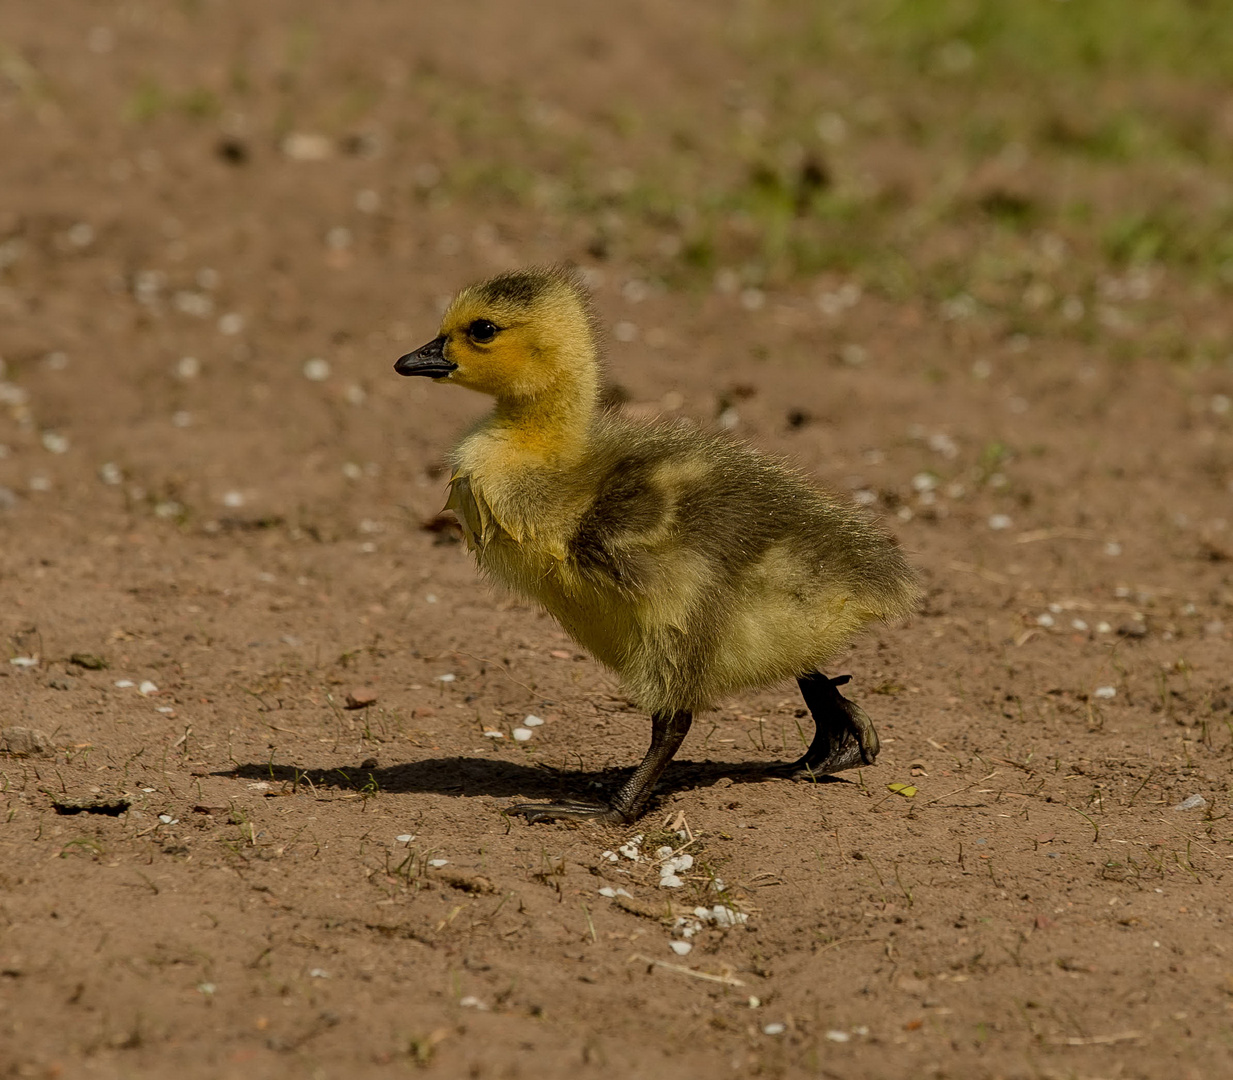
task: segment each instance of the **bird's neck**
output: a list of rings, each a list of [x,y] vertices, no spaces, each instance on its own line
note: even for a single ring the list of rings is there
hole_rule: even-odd
[[[567,467],[578,459],[584,451],[598,406],[598,390],[592,382],[564,381],[548,391],[528,398],[498,398],[494,411],[483,428],[504,443],[510,452],[525,460],[525,465],[533,467]]]

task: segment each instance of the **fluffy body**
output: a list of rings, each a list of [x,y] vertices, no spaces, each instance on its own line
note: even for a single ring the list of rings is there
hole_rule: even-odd
[[[702,711],[732,692],[818,671],[869,621],[907,615],[917,596],[911,571],[896,544],[854,510],[808,484],[795,470],[752,449],[681,423],[654,426],[598,413],[590,418],[582,454],[563,462],[532,461],[485,425],[467,437],[453,454],[456,474],[449,504],[459,511],[480,567],[491,579],[539,603],[592,655],[619,674],[635,702],[650,712]]]
[[[557,268],[509,273],[462,291],[446,311],[438,339],[403,360],[413,360],[428,351],[450,370],[437,378],[494,395],[497,407],[451,453],[455,471],[448,505],[458,513],[479,566],[491,579],[542,605],[579,644],[620,675],[632,697],[653,715],[705,710],[726,694],[816,672],[870,621],[907,615],[918,595],[913,573],[895,541],[851,506],[809,484],[796,470],[745,445],[680,423],[636,423],[600,410],[598,348],[589,299],[575,276]]]

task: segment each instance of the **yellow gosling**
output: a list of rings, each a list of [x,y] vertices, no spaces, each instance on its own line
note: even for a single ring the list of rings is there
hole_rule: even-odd
[[[909,615],[919,597],[915,576],[896,543],[851,506],[810,484],[798,471],[743,444],[678,423],[640,423],[600,410],[597,330],[588,295],[571,270],[531,267],[464,288],[446,310],[437,338],[397,360],[395,371],[466,387],[495,397],[495,409],[453,448],[450,499],[481,572],[548,610],[577,642],[620,675],[632,698],[652,715],[652,744],[640,766],[606,805],[571,801],[511,807],[531,821],[566,818],[628,823],[642,814],[659,777],[687,734],[693,715],[735,692],[795,677],[815,721],[815,738],[800,761],[771,768],[804,779],[874,762],[879,742],[869,717],[836,690],[848,677],[830,679],[820,671],[866,623]]]

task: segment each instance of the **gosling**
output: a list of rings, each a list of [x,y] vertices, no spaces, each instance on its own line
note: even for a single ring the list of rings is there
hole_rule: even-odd
[[[874,763],[880,745],[866,713],[837,690],[850,677],[829,678],[820,671],[866,623],[909,615],[919,597],[915,576],[895,541],[846,504],[809,484],[797,471],[740,443],[676,422],[638,423],[601,408],[597,323],[587,291],[574,272],[558,267],[512,271],[464,289],[449,303],[436,338],[396,361],[395,372],[469,388],[495,397],[495,409],[453,449],[449,501],[482,573],[549,611],[572,638],[620,676],[633,701],[652,715],[651,746],[642,762],[606,805],[582,801],[517,804],[507,811],[534,821],[568,819],[610,823],[632,822],[643,812],[662,773],[686,736],[694,715],[734,692],[795,677],[816,726],[812,742],[800,760],[770,770],[802,780]]]

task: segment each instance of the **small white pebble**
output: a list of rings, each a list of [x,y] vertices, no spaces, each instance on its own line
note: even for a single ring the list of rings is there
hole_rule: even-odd
[[[927,472],[922,472],[915,475],[911,481],[913,489],[919,493],[930,492],[936,488],[937,484],[936,478]]]
[[[449,860],[441,858],[428,860],[428,866],[435,868],[439,868],[448,865]]]
[[[760,1007],[761,1003],[760,999],[755,996],[750,996],[748,999],[748,1008],[755,1009]]]
[[[414,841],[417,837],[413,834],[401,834],[395,837],[396,842],[407,844]]]
[[[655,857],[662,860],[670,858],[673,853],[673,849],[668,846],[662,846],[656,850]]]
[[[786,1029],[784,1023],[768,1023],[763,1028],[763,1032],[767,1035],[774,1036],[782,1034]]]
[[[24,668],[36,667],[39,662],[38,656],[18,656],[10,659],[10,664],[17,667]]]
[[[512,730],[512,736],[515,741],[526,742],[532,738],[533,733],[530,729],[523,727],[517,727]]]
[[[996,531],[1000,531],[1008,529],[1012,527],[1013,523],[1012,519],[1007,515],[1003,514],[994,514],[989,517],[987,524],[990,529]]]
[[[632,843],[628,843],[617,848],[618,852],[626,858],[632,861],[638,861],[641,856],[638,847]]]
[[[1077,619],[1072,620],[1072,628],[1083,633],[1089,629],[1088,625],[1084,620],[1076,618]]]
[[[459,1006],[466,1008],[473,1008],[480,1011],[487,1011],[487,1006],[477,997],[468,995],[463,997],[459,1001]]]
[[[1102,686],[1096,688],[1093,693],[1093,696],[1100,699],[1113,699],[1116,695],[1116,691],[1115,687],[1109,686]]]
[[[749,287],[742,290],[740,294],[740,303],[746,310],[753,311],[758,310],[764,306],[766,298],[763,291],[755,287]]]
[[[114,685],[118,688],[132,688],[135,684],[132,680],[124,679],[115,681]]]
[[[731,926],[742,925],[748,921],[748,915],[744,913],[722,905],[715,905],[711,910],[711,917],[718,926]]]
[[[1054,625],[1055,621],[1052,615],[1047,613],[1043,613],[1037,617],[1036,621],[1039,626],[1046,627],[1051,627]]]
[[[159,821],[164,824],[171,825],[178,824],[178,819],[173,818],[170,814],[161,814],[157,817]]]
[[[675,954],[679,956],[683,956],[687,955],[692,951],[693,945],[685,941],[672,941],[669,946]]]
[[[544,721],[542,718],[534,715],[528,715],[524,717],[523,726],[529,728],[531,728],[543,725]]]
[[[156,708],[157,713],[158,712],[165,715],[174,715],[174,709],[169,706],[160,706]]]
[[[224,493],[221,498],[221,501],[224,506],[230,508],[238,508],[244,505],[245,497],[241,491],[235,490],[231,490]]]
[[[1098,633],[1106,634],[1112,632],[1112,625],[1105,621],[1101,621],[1096,628]]]
[[[311,381],[321,382],[329,378],[331,371],[330,364],[324,358],[316,357],[306,361],[303,366],[303,376]]]
[[[678,888],[682,887],[684,883],[681,878],[674,874],[671,873],[661,876],[659,884],[661,888]]]
[[[438,602],[438,598],[435,594],[429,593],[424,597],[426,603],[431,604],[435,604]]]
[[[846,1032],[839,1030],[831,1030],[826,1033],[826,1040],[838,1043],[847,1043],[850,1039],[850,1035]]]
[[[159,689],[155,683],[149,680],[144,680],[138,688],[140,692],[143,696],[147,696],[158,693]]]
[[[328,972],[324,969],[320,968],[312,968],[308,973],[309,977],[312,978],[325,979],[330,977]]]
[[[609,850],[601,853],[600,859],[610,862],[619,862],[618,855],[614,852]]]
[[[618,894],[615,888],[606,885],[598,890],[599,895],[609,898],[613,898]]]
[[[99,467],[99,478],[105,484],[111,486],[117,486],[123,483],[123,471],[113,462],[107,462]]]
[[[1174,810],[1182,811],[1186,811],[1194,809],[1201,809],[1207,806],[1207,800],[1201,795],[1196,793],[1191,795],[1180,803],[1173,807]]]
[[[495,729],[488,729],[483,732],[483,737],[491,739],[502,739],[505,737],[503,732]]]
[[[51,431],[47,431],[42,434],[41,440],[44,447],[48,451],[55,454],[62,454],[68,451],[70,444],[68,438],[59,433]]]
[[[451,683],[456,680],[456,675],[453,673],[446,673],[436,677],[436,681],[444,683]]]
[[[202,994],[208,997],[213,995],[217,989],[216,984],[209,982],[202,982],[197,985],[196,989]]]

